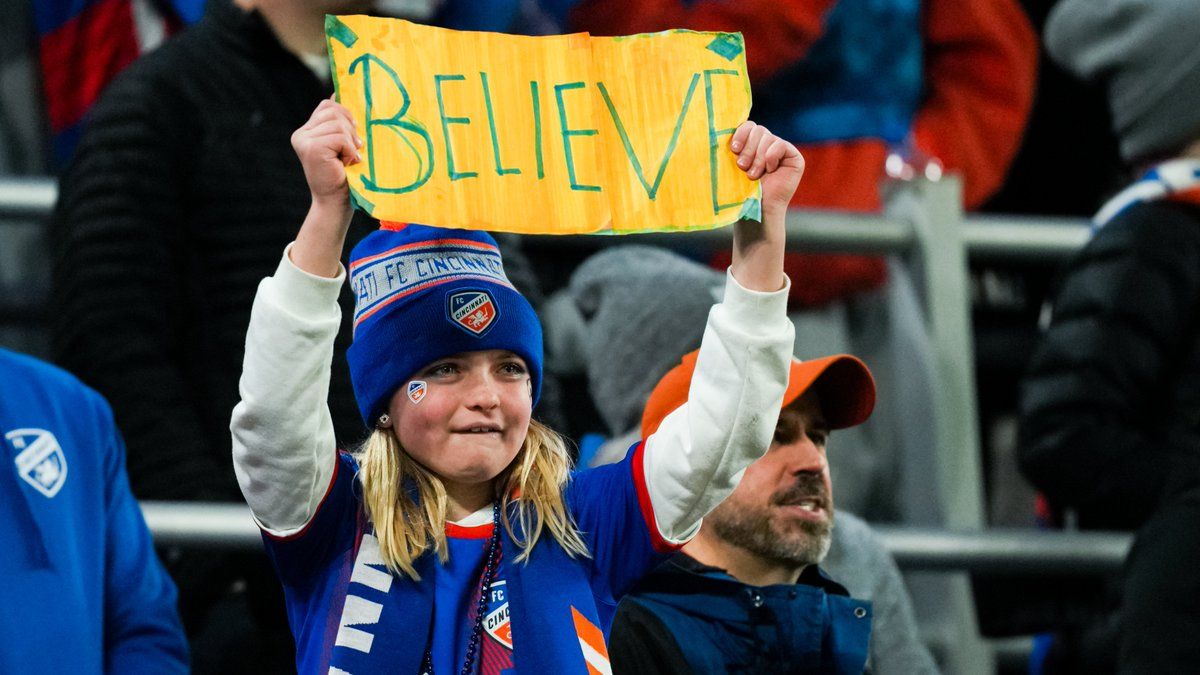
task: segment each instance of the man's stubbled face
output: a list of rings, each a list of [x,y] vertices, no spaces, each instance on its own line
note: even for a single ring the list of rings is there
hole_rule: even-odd
[[[725,542],[772,561],[800,565],[817,564],[823,560],[830,547],[834,515],[829,469],[825,453],[829,434],[816,394],[810,391],[782,410],[772,445],[766,454],[747,468],[741,481],[728,498],[704,518],[703,526]]]

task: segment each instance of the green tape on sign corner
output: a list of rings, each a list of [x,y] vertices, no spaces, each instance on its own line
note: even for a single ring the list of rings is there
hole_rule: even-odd
[[[739,214],[739,219],[751,220],[761,222],[762,218],[761,200],[753,197],[748,199],[743,203],[742,208]]]
[[[327,35],[337,40],[346,48],[351,48],[358,40],[356,33],[352,30],[336,16],[330,15],[326,15],[325,30]]]
[[[352,201],[356,204],[358,208],[370,215],[374,214],[375,207],[373,203],[365,199],[358,191],[351,187],[349,191]]]
[[[744,51],[744,46],[743,39],[740,33],[720,33],[705,47],[709,50],[730,61],[734,59]]]

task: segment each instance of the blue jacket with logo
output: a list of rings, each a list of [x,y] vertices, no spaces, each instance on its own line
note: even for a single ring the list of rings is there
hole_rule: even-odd
[[[0,468],[0,576],[4,581],[4,607],[0,614],[0,672],[7,674],[38,673],[187,673],[187,645],[175,607],[176,589],[156,558],[143,516],[129,489],[124,467],[124,447],[104,398],[62,370],[23,355],[0,349],[0,443],[5,460]]]

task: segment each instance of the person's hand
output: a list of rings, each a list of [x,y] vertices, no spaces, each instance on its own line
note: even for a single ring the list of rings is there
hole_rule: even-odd
[[[750,179],[762,181],[762,207],[761,222],[742,220],[735,224],[731,271],[738,282],[748,289],[767,292],[779,290],[784,286],[783,259],[786,242],[785,227],[787,208],[804,171],[804,159],[794,145],[768,132],[766,128],[748,120],[737,128],[730,140],[730,151],[738,155],[737,163]]]
[[[349,194],[345,166],[362,160],[359,152],[362,142],[356,131],[354,122],[348,109],[331,99],[324,99],[316,108],[307,122],[293,133],[291,139],[292,146],[301,162],[314,203],[349,204]]]
[[[291,251],[292,262],[307,273],[328,277],[336,277],[340,269],[340,257],[353,211],[345,167],[362,160],[358,150],[362,145],[349,110],[331,99],[326,99],[319,104],[306,124],[293,133],[291,140],[293,148],[301,162],[312,197],[312,204]]]
[[[737,155],[737,164],[749,178],[762,181],[762,203],[765,219],[767,210],[785,212],[797,188],[804,170],[804,159],[794,145],[773,134],[765,127],[747,120],[734,131],[729,144],[730,151]]]

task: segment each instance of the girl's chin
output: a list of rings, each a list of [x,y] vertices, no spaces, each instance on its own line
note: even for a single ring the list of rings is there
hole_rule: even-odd
[[[466,467],[449,468],[444,472],[437,472],[444,482],[464,486],[472,486],[492,482],[503,470],[505,466],[489,467],[482,467],[478,465]]]

